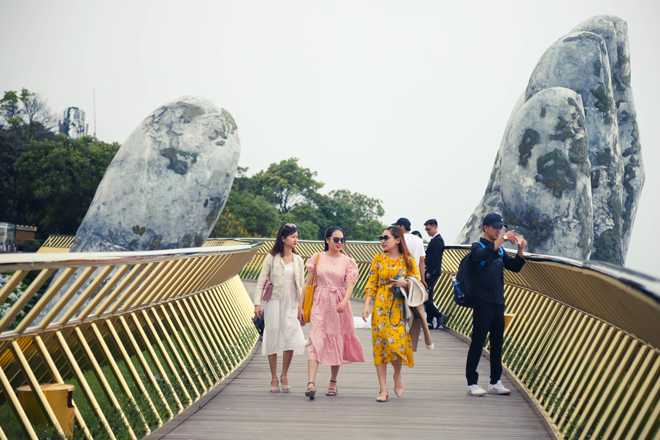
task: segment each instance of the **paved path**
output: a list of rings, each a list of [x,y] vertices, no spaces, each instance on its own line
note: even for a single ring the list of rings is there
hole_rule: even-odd
[[[546,425],[533,404],[527,401],[522,390],[517,390],[509,379],[503,380],[515,390],[510,396],[489,395],[477,398],[466,395],[464,368],[468,345],[448,331],[433,331],[435,350],[428,351],[421,340],[415,368],[403,368],[405,394],[399,399],[393,393],[392,369],[388,368],[390,401],[385,403],[375,402],[379,388],[371,353],[371,330],[357,329],[357,333],[365,352],[365,363],[347,365],[341,368],[338,379],[339,391],[337,397],[325,397],[324,391],[328,384],[331,368],[321,365],[316,381],[318,391],[315,401],[304,398],[307,380],[307,355],[294,357],[288,376],[293,389],[291,393],[270,394],[270,375],[266,356],[261,356],[261,341],[246,362],[218,387],[171,422],[152,434],[149,438],[180,439],[288,439],[293,436],[320,439],[341,437],[366,439],[403,437],[416,439],[427,438],[472,439],[481,437],[491,439],[542,439],[555,438],[546,429]],[[479,369],[482,387],[488,383],[489,360],[482,358]],[[363,302],[351,301],[354,314],[361,312]],[[309,330],[308,324],[305,328],[306,338]]]

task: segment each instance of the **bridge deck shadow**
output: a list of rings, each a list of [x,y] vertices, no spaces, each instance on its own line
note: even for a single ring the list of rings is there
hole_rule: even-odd
[[[489,395],[477,398],[466,395],[464,368],[468,346],[466,342],[445,331],[433,331],[435,350],[426,350],[421,340],[415,357],[416,367],[403,369],[405,394],[399,399],[393,393],[392,369],[388,368],[389,403],[375,402],[379,388],[371,351],[371,330],[356,329],[364,350],[366,362],[346,365],[341,368],[338,379],[338,397],[325,397],[330,375],[329,366],[321,366],[316,378],[317,396],[313,402],[304,397],[307,380],[307,355],[295,356],[288,374],[292,393],[269,393],[270,375],[267,358],[261,355],[261,340],[255,348],[256,352],[224,384],[220,392],[211,392],[209,401],[196,404],[171,423],[177,426],[172,429],[165,425],[147,438],[182,439],[246,439],[265,438],[274,439],[309,436],[315,438],[384,438],[388,437],[470,439],[481,436],[490,438],[543,439],[555,438],[539,414],[508,378],[502,378],[514,390],[511,396]],[[489,362],[484,356],[479,365],[480,383],[484,388],[488,384]],[[353,300],[352,305],[354,315],[361,313],[363,302]],[[254,289],[253,284],[245,282],[249,293]],[[308,324],[304,329],[306,338],[310,329]],[[278,372],[282,359],[278,359]]]

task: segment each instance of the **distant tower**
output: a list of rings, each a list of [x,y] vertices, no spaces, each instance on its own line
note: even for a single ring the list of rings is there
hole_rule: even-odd
[[[88,124],[85,124],[85,112],[76,107],[69,107],[63,112],[64,119],[59,122],[59,133],[64,134],[72,138],[78,139],[88,134]]]

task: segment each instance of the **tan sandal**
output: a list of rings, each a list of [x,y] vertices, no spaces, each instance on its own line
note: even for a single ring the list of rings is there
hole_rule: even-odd
[[[385,390],[387,394],[386,395],[385,399],[382,399],[379,394],[379,396],[376,399],[377,402],[387,402],[389,399],[389,393]],[[380,390],[381,394],[383,390]]]
[[[279,393],[280,391],[278,379],[273,379],[272,381],[271,379],[271,383],[270,392],[273,393]],[[277,382],[277,386],[273,387],[272,384],[273,382]]]
[[[288,393],[291,392],[291,388],[290,384],[284,385],[282,382],[282,392]],[[282,380],[283,379],[289,379],[285,376],[281,376],[280,379],[281,382]]]

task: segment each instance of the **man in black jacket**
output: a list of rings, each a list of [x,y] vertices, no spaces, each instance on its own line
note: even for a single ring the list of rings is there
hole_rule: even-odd
[[[518,273],[524,265],[523,252],[527,243],[523,236],[516,233],[512,230],[502,234],[502,227],[506,227],[501,216],[497,214],[491,213],[484,218],[483,225],[484,237],[478,242],[473,243],[471,249],[471,257],[477,269],[477,282],[475,283],[473,315],[473,328],[472,339],[467,358],[466,375],[468,385],[467,395],[480,396],[486,394],[511,394],[510,390],[504,387],[501,381],[502,368],[501,364],[504,327],[504,309],[505,305],[503,271],[505,269]],[[486,338],[489,332],[491,345],[490,356],[490,382],[487,392],[478,385],[478,376],[477,369]],[[517,255],[513,259],[500,247],[507,240],[518,247]]]
[[[446,316],[439,311],[433,300],[433,293],[434,287],[441,273],[442,265],[442,259],[445,245],[442,237],[438,231],[436,219],[429,219],[424,224],[426,232],[431,238],[426,250],[425,269],[425,277],[427,285],[427,291],[429,295],[428,299],[424,304],[425,310],[427,317],[428,324],[433,325],[433,318],[436,318],[437,323],[435,328],[440,328],[444,323]]]

